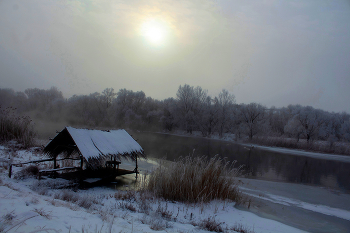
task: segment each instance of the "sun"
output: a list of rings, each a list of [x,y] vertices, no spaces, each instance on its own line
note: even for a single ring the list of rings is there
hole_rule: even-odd
[[[155,45],[159,45],[164,43],[166,38],[167,30],[165,23],[159,20],[151,19],[153,20],[149,20],[143,23],[141,27],[141,32],[142,36],[148,40],[151,43]]]

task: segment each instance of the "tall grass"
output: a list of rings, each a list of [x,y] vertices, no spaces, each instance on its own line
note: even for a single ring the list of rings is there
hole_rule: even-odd
[[[34,143],[34,139],[36,135],[33,128],[32,121],[28,116],[18,116],[14,113],[15,109],[10,107],[4,109],[0,107],[0,140],[3,141],[17,140],[20,143],[26,148],[32,146]]]
[[[152,173],[150,174],[147,186],[149,190],[154,192],[157,196],[168,200],[194,203],[201,202],[208,202],[214,199],[219,199],[224,200],[228,199],[239,203],[242,201],[242,197],[238,189],[235,179],[239,171],[239,168],[234,168],[234,163],[229,163],[216,156],[208,160],[206,157],[201,157],[187,156],[180,159],[169,166],[161,166]]]

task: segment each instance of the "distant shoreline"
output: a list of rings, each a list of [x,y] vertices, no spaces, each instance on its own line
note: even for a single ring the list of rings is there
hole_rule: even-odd
[[[203,137],[199,135],[193,134],[192,135],[177,133],[176,133],[154,132],[151,132],[152,133],[162,134],[176,136],[184,137],[203,138],[213,140],[217,140],[229,142],[238,144],[249,147],[253,146],[263,150],[273,151],[275,152],[287,154],[291,154],[299,156],[303,156],[307,157],[320,159],[337,161],[341,162],[350,163],[350,156],[344,155],[333,154],[318,152],[307,151],[298,149],[293,149],[281,147],[266,146],[252,143],[242,142],[238,142],[233,140],[232,135],[223,137],[225,138],[211,137],[212,138],[207,137]],[[145,132],[149,132],[151,131],[142,131]]]

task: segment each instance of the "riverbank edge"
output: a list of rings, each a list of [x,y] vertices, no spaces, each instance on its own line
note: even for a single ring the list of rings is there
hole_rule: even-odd
[[[228,142],[237,144],[248,147],[248,149],[254,149],[255,147],[264,150],[276,152],[286,154],[291,154],[299,156],[303,156],[313,158],[328,160],[350,163],[350,156],[344,155],[331,154],[318,152],[309,151],[279,147],[274,147],[261,145],[250,143],[239,141],[235,141],[232,135],[226,135],[226,136],[222,138],[214,137],[213,138],[205,137],[198,135],[195,134],[189,135],[185,133],[178,132],[176,133],[162,132],[140,131],[141,132],[147,132],[161,134],[176,136],[187,137],[200,138],[204,138],[210,140],[216,140]]]

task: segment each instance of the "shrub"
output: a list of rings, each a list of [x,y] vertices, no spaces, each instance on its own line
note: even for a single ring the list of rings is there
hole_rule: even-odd
[[[150,229],[157,231],[166,230],[164,229],[168,228],[172,226],[166,221],[162,219],[155,216],[150,217],[146,215],[144,215],[143,218],[140,219],[141,223],[149,225]]]
[[[208,217],[208,218],[203,220],[199,225],[201,228],[209,231],[220,232],[224,232],[224,230],[221,225],[223,224],[221,223],[216,221],[214,217]]]
[[[0,105],[0,140],[5,141],[16,140],[20,143],[26,148],[34,145],[34,139],[36,134],[31,123],[33,121],[27,116],[15,116],[14,109],[10,107],[3,110]]]
[[[208,202],[214,199],[228,199],[240,203],[242,198],[234,178],[240,170],[233,168],[234,163],[230,165],[228,162],[225,162],[217,156],[214,157],[208,160],[206,157],[194,157],[188,156],[183,158],[168,167],[161,166],[150,175],[147,186],[149,190],[154,192],[157,196],[162,197],[168,200],[197,203],[195,202]]]
[[[137,211],[136,210],[135,206],[133,204],[126,202],[120,202],[119,205],[120,208],[125,210],[129,210],[133,212]]]
[[[161,217],[167,219],[167,220],[171,220],[172,218],[173,212],[172,212],[168,210],[168,207],[167,202],[165,206],[162,206],[159,201],[158,206],[156,210],[157,213],[160,214]]]
[[[79,199],[79,195],[73,192],[74,191],[66,190],[62,190],[59,196],[59,199],[70,202],[77,202]]]
[[[35,208],[34,209],[33,211],[37,213],[41,216],[46,218],[47,219],[51,219],[51,214],[50,216],[51,211],[50,213],[45,212],[43,208],[39,209]]]
[[[127,190],[129,191],[119,191],[114,194],[115,199],[120,200],[135,200],[135,191],[131,190]]]
[[[92,205],[93,204],[93,200],[91,198],[85,197],[87,198],[82,198],[78,201],[78,205],[83,208],[89,209]]]
[[[147,214],[149,214],[150,210],[152,209],[150,201],[154,199],[151,199],[154,197],[148,192],[141,192],[140,195],[139,199],[137,199],[137,202],[139,206],[139,212]]]
[[[17,217],[16,216],[14,213],[14,211],[12,211],[8,213],[2,216],[2,217],[6,222],[10,222]]]
[[[39,172],[39,170],[38,166],[34,165],[30,165],[24,168],[20,171],[14,175],[14,178],[19,180],[24,179],[31,177],[37,176]]]
[[[234,226],[229,229],[232,231],[234,231],[240,233],[254,233],[254,231],[249,229],[241,224],[235,224]]]

